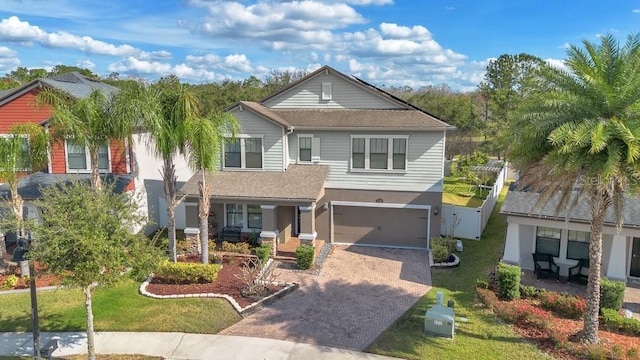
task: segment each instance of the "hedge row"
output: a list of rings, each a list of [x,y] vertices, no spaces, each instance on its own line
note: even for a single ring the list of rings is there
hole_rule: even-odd
[[[220,269],[220,265],[216,264],[185,263],[181,262],[176,262],[176,263],[166,260],[160,264],[155,274],[156,277],[170,283],[179,284],[208,283],[214,282],[217,278]]]

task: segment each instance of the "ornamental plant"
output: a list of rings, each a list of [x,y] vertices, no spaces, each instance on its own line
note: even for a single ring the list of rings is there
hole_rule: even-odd
[[[502,262],[498,264],[497,274],[498,286],[498,293],[500,298],[504,300],[512,300],[520,298],[520,286],[521,270],[519,266],[507,264]]]
[[[553,312],[562,317],[570,319],[579,319],[583,316],[586,309],[586,301],[583,297],[564,293],[559,294],[556,292],[544,292],[539,295],[542,307]]]

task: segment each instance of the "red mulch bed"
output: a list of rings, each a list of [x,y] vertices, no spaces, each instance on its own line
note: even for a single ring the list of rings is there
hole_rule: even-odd
[[[514,331],[522,337],[534,343],[543,351],[549,354],[556,359],[564,359],[577,360],[586,358],[581,354],[588,354],[591,347],[587,344],[581,343],[578,334],[583,328],[583,320],[575,320],[567,319],[552,315],[549,329],[541,329],[523,324],[519,323],[513,324]],[[600,324],[599,336],[600,340],[598,347],[605,351],[607,357],[611,355],[613,348],[617,346],[619,349],[620,359],[636,359],[639,357],[627,357],[627,353],[630,349],[635,348],[636,352],[640,352],[640,337],[607,331],[602,329],[602,324]],[[536,304],[536,302],[528,299],[520,299],[511,301],[515,303],[527,303]],[[555,342],[550,337],[550,333],[554,334]]]
[[[170,284],[164,283],[159,279],[153,278],[150,282],[146,289],[150,293],[158,295],[191,294],[212,293],[229,295],[237,301],[239,305],[243,308],[282,289],[282,287],[273,285],[268,286],[268,291],[261,297],[245,297],[240,293],[244,286],[243,282],[234,275],[241,273],[240,270],[247,260],[243,258],[234,258],[232,262],[225,261],[222,268],[218,274],[216,281],[212,283],[194,284]],[[195,262],[200,262],[200,257],[195,258],[187,258],[186,261]]]
[[[54,275],[42,273],[36,271],[36,288],[51,286],[56,286],[61,284],[60,278]],[[13,274],[20,277],[20,270],[17,268],[9,272],[0,275],[0,291],[6,291],[2,287],[8,277]],[[8,290],[19,289],[29,289],[29,283],[24,281],[26,279],[20,278],[17,284],[14,288]],[[41,268],[41,266],[36,266],[36,270]]]

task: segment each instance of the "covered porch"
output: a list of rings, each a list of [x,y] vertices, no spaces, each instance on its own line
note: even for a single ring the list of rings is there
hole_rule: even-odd
[[[272,244],[273,254],[276,255],[279,247],[294,243],[315,245],[317,239],[316,222],[317,203],[324,195],[324,180],[329,169],[325,166],[299,166],[293,165],[283,172],[226,171],[205,174],[205,181],[211,190],[209,218],[209,227],[210,237],[218,242],[227,241],[245,241],[248,237],[259,238],[262,243]],[[186,197],[185,205],[186,227],[199,227],[198,194],[203,175],[197,172],[178,192]]]

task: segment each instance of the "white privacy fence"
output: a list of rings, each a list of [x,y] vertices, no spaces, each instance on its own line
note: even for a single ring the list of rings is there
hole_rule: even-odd
[[[503,188],[508,172],[506,163],[498,174],[497,178],[488,195],[479,208],[472,208],[447,204],[443,204],[442,208],[441,225],[441,231],[442,235],[466,239],[480,239],[483,231],[495,206],[499,195]]]

